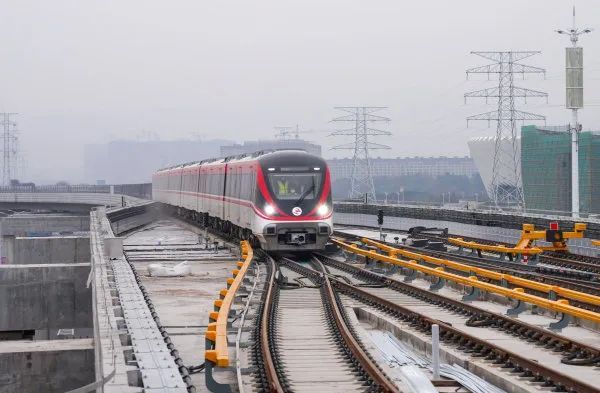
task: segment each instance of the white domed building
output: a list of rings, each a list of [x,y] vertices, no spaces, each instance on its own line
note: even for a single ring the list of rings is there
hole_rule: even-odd
[[[477,137],[469,140],[468,145],[471,157],[474,161],[486,189],[489,198],[492,198],[492,187],[493,171],[495,148],[496,137]],[[517,170],[515,174],[514,169],[507,165],[501,166],[500,178],[505,180],[508,186],[513,186],[517,181],[518,187],[522,188],[521,165],[521,138],[517,136],[516,144]],[[505,157],[510,157],[513,148],[512,143],[508,138],[502,140],[500,148]]]

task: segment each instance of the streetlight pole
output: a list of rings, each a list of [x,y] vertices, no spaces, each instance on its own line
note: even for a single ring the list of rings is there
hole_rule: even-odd
[[[579,217],[580,210],[579,201],[579,155],[578,151],[579,139],[579,134],[582,128],[578,121],[578,109],[583,108],[583,53],[581,48],[576,46],[580,35],[591,32],[593,30],[588,28],[580,30],[576,27],[575,16],[575,7],[573,7],[573,13],[572,28],[568,30],[555,30],[560,34],[569,35],[572,47],[566,49],[566,87],[567,92],[566,107],[572,111],[572,122],[569,127],[571,135],[571,183],[572,199],[571,208],[573,217]]]

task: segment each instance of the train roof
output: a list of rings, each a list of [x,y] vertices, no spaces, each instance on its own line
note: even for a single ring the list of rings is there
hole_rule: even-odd
[[[157,172],[162,172],[177,169],[193,167],[202,165],[217,164],[248,161],[256,159],[259,161],[268,161],[279,158],[284,155],[288,157],[292,155],[293,158],[300,159],[306,159],[306,155],[312,157],[320,161],[325,161],[320,157],[312,155],[302,149],[273,149],[269,150],[263,150],[248,154],[235,155],[222,158],[214,158],[189,162],[159,169]]]

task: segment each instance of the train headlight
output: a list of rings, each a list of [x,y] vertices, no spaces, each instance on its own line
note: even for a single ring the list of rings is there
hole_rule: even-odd
[[[327,215],[329,212],[329,207],[325,204],[323,204],[319,206],[317,210],[318,215],[323,216]]]
[[[275,208],[271,205],[270,204],[266,204],[264,209],[265,213],[269,215],[273,215],[275,212]]]

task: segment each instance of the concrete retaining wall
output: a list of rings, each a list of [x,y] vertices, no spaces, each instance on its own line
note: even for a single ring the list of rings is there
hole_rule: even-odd
[[[49,215],[27,214],[19,214],[17,215],[5,217],[0,220],[0,233],[4,236],[26,236],[30,233],[35,232],[43,233],[48,232],[63,232],[67,231],[74,232],[89,231],[90,227],[90,222],[89,215],[82,216],[72,215]]]
[[[87,330],[92,328],[92,297],[91,288],[86,288],[86,283],[90,270],[90,264],[52,264],[50,265],[0,265],[0,331],[21,330],[36,330],[36,338],[44,338],[56,335],[56,330],[63,328],[75,328],[78,336],[78,329],[83,329],[84,335]]]
[[[95,378],[94,367],[94,349],[80,350],[25,352],[0,353],[0,393],[37,393],[41,392],[52,393],[61,393],[75,389],[93,382]]]
[[[55,237],[15,237],[12,252],[7,247],[6,254],[9,264],[35,264],[58,263],[81,263],[90,261],[90,242],[89,237],[69,236],[60,236]]]

